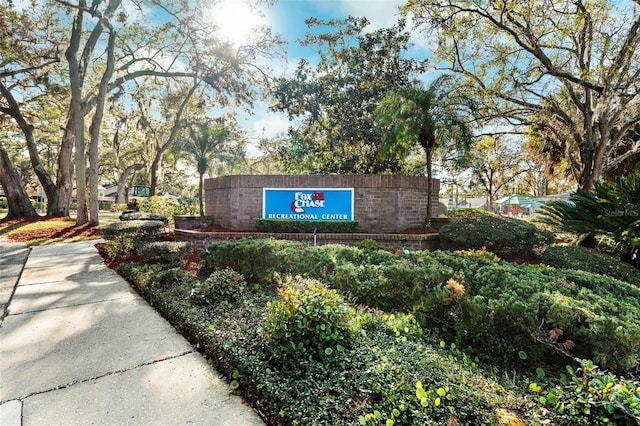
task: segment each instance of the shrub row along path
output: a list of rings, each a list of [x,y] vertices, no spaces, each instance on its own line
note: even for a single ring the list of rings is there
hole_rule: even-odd
[[[105,265],[95,246],[96,241],[42,246],[27,249],[25,244],[0,242],[0,425],[72,425],[77,424],[116,425],[262,425],[260,418],[238,397],[229,395],[228,386],[199,353],[162,318],[119,276]]]

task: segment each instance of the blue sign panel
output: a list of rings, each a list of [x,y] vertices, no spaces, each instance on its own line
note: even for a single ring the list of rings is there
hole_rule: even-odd
[[[353,216],[354,206],[354,188],[326,188],[322,189],[316,188],[263,188],[263,218],[268,219],[348,221],[354,220]]]

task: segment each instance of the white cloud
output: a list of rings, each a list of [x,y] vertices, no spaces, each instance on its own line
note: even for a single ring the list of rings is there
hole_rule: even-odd
[[[254,156],[258,156],[263,154],[257,148],[257,141],[262,138],[272,138],[286,133],[293,124],[284,113],[280,113],[269,111],[267,103],[260,103],[255,105],[253,111],[253,115],[244,118],[244,120],[240,119],[240,125],[247,133],[249,142],[248,151],[249,155]]]
[[[265,138],[273,137],[286,132],[292,124],[292,123],[285,114],[265,111],[262,116],[252,121],[251,126],[251,131],[255,137],[261,138]]]

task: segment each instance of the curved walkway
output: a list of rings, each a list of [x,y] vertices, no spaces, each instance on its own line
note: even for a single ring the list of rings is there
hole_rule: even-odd
[[[228,395],[228,386],[208,364],[205,359],[118,276],[104,264],[94,245],[96,241],[35,247],[29,250],[22,244],[0,243],[0,425],[182,425],[257,426],[263,424],[257,415],[237,397]]]

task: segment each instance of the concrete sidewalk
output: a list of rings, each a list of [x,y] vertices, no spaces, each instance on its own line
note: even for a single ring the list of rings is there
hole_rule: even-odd
[[[228,395],[228,386],[208,364],[203,357],[116,274],[105,266],[94,245],[96,241],[33,247],[30,251],[23,245],[0,243],[0,313],[3,319],[0,325],[0,425],[178,425],[185,424],[208,425],[263,425],[258,416],[237,397]]]

